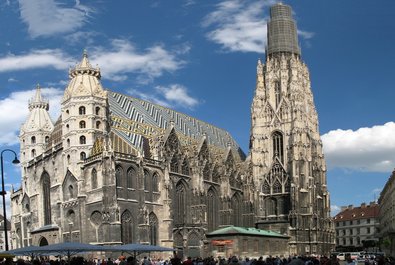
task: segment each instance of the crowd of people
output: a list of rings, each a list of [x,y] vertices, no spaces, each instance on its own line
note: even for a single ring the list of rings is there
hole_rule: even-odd
[[[273,256],[254,258],[242,258],[234,256],[228,258],[222,257],[193,258],[189,257],[183,260],[175,255],[174,257],[167,259],[153,259],[146,257],[139,260],[132,256],[128,257],[124,256],[120,256],[116,259],[109,258],[103,259],[85,259],[82,257],[73,257],[68,261],[60,259],[34,259],[31,261],[20,259],[14,262],[12,258],[7,258],[0,263],[2,265],[64,265],[68,264],[73,265],[395,265],[394,259],[388,258],[382,256],[371,257],[367,256],[363,259],[352,259],[350,255],[346,256],[344,261],[340,261],[335,254],[330,257],[324,256],[295,256],[283,257]]]

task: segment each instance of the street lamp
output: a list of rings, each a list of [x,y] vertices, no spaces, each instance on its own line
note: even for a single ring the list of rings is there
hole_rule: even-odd
[[[8,241],[7,226],[6,209],[6,205],[5,196],[6,194],[4,182],[4,176],[3,157],[3,153],[7,151],[12,152],[15,156],[14,160],[12,162],[13,164],[17,164],[21,162],[17,159],[17,155],[13,150],[9,149],[6,149],[2,151],[0,155],[1,168],[1,172],[2,188],[1,193],[3,200],[3,212],[4,222],[5,242],[5,250],[7,251],[9,250]]]

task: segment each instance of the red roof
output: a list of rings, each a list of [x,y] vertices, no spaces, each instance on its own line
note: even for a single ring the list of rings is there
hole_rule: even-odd
[[[354,208],[349,207],[340,212],[334,217],[334,221],[336,222],[341,221],[346,221],[362,219],[371,218],[377,218],[379,213],[379,205],[377,204],[369,204],[371,205],[367,205],[359,207],[352,207]]]

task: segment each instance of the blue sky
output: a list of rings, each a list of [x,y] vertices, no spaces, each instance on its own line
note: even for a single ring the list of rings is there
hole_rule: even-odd
[[[103,86],[109,89],[152,101],[191,115],[229,131],[247,153],[250,125],[250,108],[255,86],[257,58],[265,58],[266,28],[269,6],[276,1],[236,0],[213,1],[183,0],[166,1],[152,0],[137,1],[81,0],[77,1],[55,0],[0,0],[0,144],[2,148],[11,148],[19,152],[18,139],[19,127],[26,118],[28,111],[27,100],[31,97],[37,82],[43,89],[44,96],[50,100],[50,112],[54,120],[59,114],[60,99],[68,80],[68,69],[80,60],[83,50],[87,49],[91,63],[101,68]],[[299,31],[299,40],[302,50],[302,57],[310,69],[313,93],[319,116],[320,127],[328,168],[328,182],[334,214],[342,205],[358,204],[376,199],[395,166],[395,128],[393,107],[395,66],[395,1],[348,1],[344,0],[320,1],[283,1],[292,6]],[[11,165],[12,155],[4,155],[7,188],[19,186],[20,176],[18,168]]]

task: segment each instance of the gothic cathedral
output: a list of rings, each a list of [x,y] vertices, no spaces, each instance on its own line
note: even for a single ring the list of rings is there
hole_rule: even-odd
[[[100,69],[92,67],[85,51],[80,63],[68,72],[70,79],[61,103],[61,114],[53,124],[48,114],[49,104],[42,97],[39,85],[28,107],[30,112],[20,131],[20,152],[22,171],[21,187],[11,192],[13,246],[43,245],[67,241],[101,244],[116,244],[139,243],[160,245],[179,249],[187,256],[205,256],[208,242],[205,235],[219,228],[232,225],[272,230],[289,236],[289,254],[328,253],[333,245],[334,233],[330,217],[329,193],[326,186],[326,169],[318,127],[318,119],[313,100],[307,66],[302,61],[298,43],[296,26],[289,5],[277,4],[271,8],[271,17],[268,27],[268,43],[265,62],[258,61],[256,90],[251,109],[250,151],[247,157],[228,132],[205,122],[168,108],[129,96],[107,90],[102,87]]]

